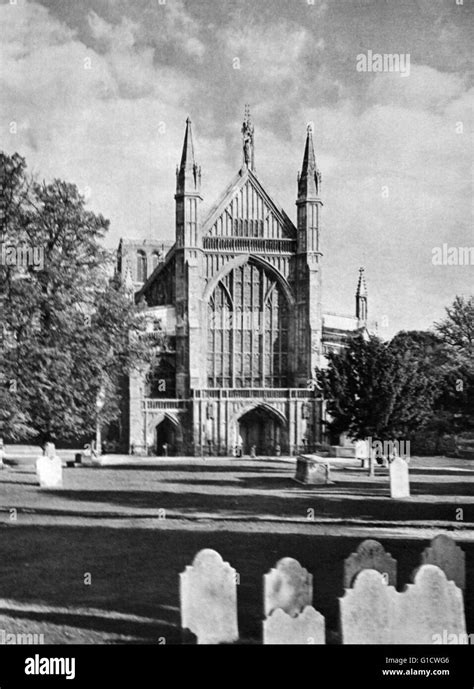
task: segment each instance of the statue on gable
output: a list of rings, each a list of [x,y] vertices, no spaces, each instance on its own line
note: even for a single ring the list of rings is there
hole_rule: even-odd
[[[249,168],[253,170],[254,166],[254,127],[251,120],[249,106],[246,106],[244,120],[242,127],[243,144],[244,164]]]

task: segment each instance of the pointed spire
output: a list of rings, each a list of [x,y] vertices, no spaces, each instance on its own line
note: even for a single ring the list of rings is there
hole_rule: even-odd
[[[246,103],[244,114],[244,120],[241,131],[243,139],[243,165],[253,171],[255,171],[254,141],[254,127],[251,119],[250,110],[250,106]]]
[[[191,121],[189,115],[186,121],[186,127],[180,166],[177,169],[177,187],[176,194],[193,193],[199,193],[201,184],[201,168],[196,164],[195,157]]]
[[[186,126],[185,135],[180,167],[185,169],[188,164],[194,165],[195,161],[194,154],[194,150],[192,134],[192,124],[189,115],[186,120]]]
[[[303,200],[319,198],[321,183],[321,174],[317,167],[313,141],[313,131],[310,123],[307,128],[307,134],[303,162],[301,173],[298,176],[298,200]]]
[[[367,287],[365,279],[365,272],[363,266],[359,270],[359,276],[356,293],[356,316],[359,322],[359,326],[367,321],[367,300],[368,294]]]
[[[356,294],[356,296],[361,297],[359,296],[367,297],[367,289],[365,277],[365,270],[362,266],[359,270],[359,276]]]
[[[316,168],[316,161],[314,149],[313,138],[313,132],[312,125],[308,123],[307,129],[307,133],[305,149],[303,163],[303,171],[306,170],[314,171]]]

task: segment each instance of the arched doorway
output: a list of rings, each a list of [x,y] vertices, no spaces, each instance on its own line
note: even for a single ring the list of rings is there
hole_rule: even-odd
[[[241,441],[243,454],[247,455],[251,454],[251,448],[255,446],[256,455],[276,455],[279,446],[282,455],[288,452],[288,444],[286,426],[282,418],[275,412],[262,405],[250,410],[241,416],[238,421],[239,436]]]
[[[176,454],[177,444],[177,430],[175,426],[167,416],[156,427],[156,440],[155,453],[159,456],[172,456]]]

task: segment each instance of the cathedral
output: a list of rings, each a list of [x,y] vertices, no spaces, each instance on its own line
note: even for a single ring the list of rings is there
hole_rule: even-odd
[[[316,162],[312,130],[308,126],[301,171],[298,176],[296,225],[260,183],[255,164],[255,132],[248,107],[242,127],[242,165],[207,215],[202,213],[201,169],[196,159],[191,120],[187,118],[181,160],[176,172],[175,242],[121,240],[118,253],[118,270],[138,301],[146,304],[147,338],[154,353],[154,365],[147,371],[129,377],[123,428],[131,454],[142,455],[242,456],[287,455],[314,451],[319,444],[326,441],[324,403],[314,381],[316,368],[324,366],[328,350],[341,348],[350,334],[367,328],[367,292],[362,268],[359,276],[354,317],[322,312],[322,202],[321,175]]]

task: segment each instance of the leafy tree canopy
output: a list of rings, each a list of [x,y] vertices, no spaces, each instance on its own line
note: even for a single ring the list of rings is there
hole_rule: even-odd
[[[460,431],[474,426],[474,298],[466,299],[457,296],[452,306],[446,309],[447,318],[435,327],[435,332],[420,331],[400,332],[388,343],[372,336],[367,339],[360,335],[350,338],[345,349],[328,354],[328,368],[316,372],[320,387],[327,401],[327,408],[331,418],[329,429],[338,434],[345,432],[355,440],[370,437],[377,439],[405,439],[421,428],[436,429],[439,433]]]
[[[105,399],[100,413],[101,423],[111,422],[119,416],[121,382],[130,369],[146,361],[147,354],[140,336],[144,323],[135,304],[118,280],[113,277],[114,255],[102,246],[109,227],[108,220],[86,208],[84,199],[75,185],[57,179],[50,183],[37,181],[27,174],[25,160],[16,154],[12,158],[0,152],[0,194],[2,217],[1,243],[17,251],[17,265],[0,265],[0,287],[2,336],[0,370],[0,436],[10,440],[26,439],[70,441],[93,433],[99,412],[97,399]],[[27,248],[35,248],[35,256],[26,264],[21,258]]]

